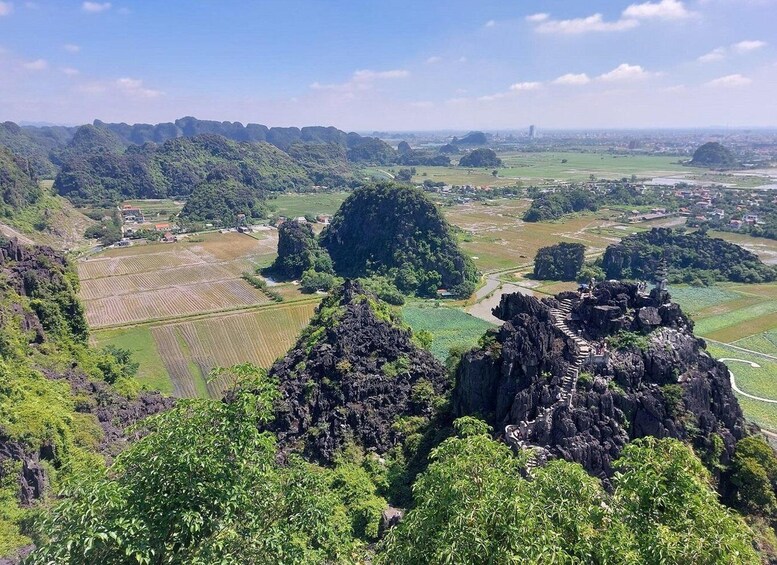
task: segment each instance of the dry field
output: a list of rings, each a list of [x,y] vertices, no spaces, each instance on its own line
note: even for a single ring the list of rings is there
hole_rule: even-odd
[[[218,381],[206,382],[206,377],[214,367],[227,366],[243,362],[252,362],[260,366],[269,367],[275,359],[282,355],[292,346],[301,330],[309,321],[317,304],[316,300],[293,304],[273,306],[252,311],[207,317],[190,321],[169,323],[151,328],[151,332],[173,385],[174,395],[180,397],[209,396],[218,398],[231,383]]]
[[[589,231],[599,227],[612,225],[611,212],[605,209],[595,213],[572,215],[556,222],[527,223],[520,219],[530,204],[529,200],[500,200],[485,204],[476,202],[442,209],[450,223],[462,229],[465,233],[460,236],[461,245],[467,254],[476,258],[475,263],[481,271],[499,270],[531,264],[538,249],[562,241],[584,243],[587,247],[587,253],[601,253],[609,244],[619,241],[619,238],[593,233]]]
[[[214,233],[169,244],[151,244],[109,250],[79,261],[78,271],[81,282],[81,296],[85,303],[88,322],[94,329],[252,306],[267,302],[267,296],[240,279],[240,274],[272,256],[277,248],[277,232],[269,231],[263,240],[236,233]]]

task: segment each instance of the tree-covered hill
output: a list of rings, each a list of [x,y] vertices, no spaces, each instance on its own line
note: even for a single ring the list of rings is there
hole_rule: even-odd
[[[16,156],[7,149],[0,146],[0,217],[13,217],[21,208],[34,203],[42,197],[42,191],[38,183],[32,164],[29,160]]]
[[[763,282],[777,280],[777,268],[766,265],[753,253],[721,239],[708,237],[703,231],[688,233],[667,228],[654,228],[649,231],[630,235],[622,239],[620,243],[608,246],[603,257],[603,269],[609,279],[655,280],[661,264],[665,259],[670,282],[708,283],[718,280],[727,280],[739,282]]]
[[[310,224],[298,222],[294,220],[287,220],[278,227],[278,255],[270,269],[273,275],[286,280],[300,279],[305,271],[312,269],[318,272],[330,273],[332,269],[332,263],[325,250],[320,248]]]
[[[177,138],[158,145],[131,146],[122,155],[109,147],[73,157],[64,164],[54,184],[56,191],[77,203],[96,203],[109,204],[125,198],[182,198],[191,194],[195,187],[206,179],[209,173],[217,169],[229,178],[252,188],[259,196],[265,191],[283,191],[300,189],[310,186],[311,182],[304,169],[285,153],[266,143],[237,143],[216,135],[203,135],[195,138]]]
[[[52,152],[65,146],[72,136],[76,128],[55,127],[33,128],[21,127],[12,122],[0,123],[0,145],[9,149],[15,154],[30,161],[33,169],[38,176],[48,178],[54,178],[57,168],[52,159]]]
[[[435,296],[438,289],[443,288],[458,296],[467,296],[472,292],[477,281],[477,273],[471,260],[462,253],[449,225],[435,205],[421,190],[387,183],[357,188],[344,202],[321,237],[321,245],[328,250],[339,275],[353,278],[376,274],[389,276],[400,290],[424,296]]]
[[[459,166],[466,167],[486,167],[490,168],[499,167],[502,165],[501,159],[497,157],[496,153],[491,149],[487,148],[478,148],[463,156],[459,161]]]
[[[575,280],[583,265],[585,257],[585,245],[578,243],[572,243],[562,242],[555,245],[541,248],[537,252],[534,262],[534,277],[541,280],[561,280],[570,281]]]
[[[267,209],[264,200],[258,195],[256,190],[240,182],[217,170],[209,174],[205,181],[196,185],[193,191],[189,196],[180,214],[181,220],[188,222],[201,222],[213,223],[222,227],[232,227],[249,224],[266,216]]]
[[[346,186],[354,180],[347,156],[347,150],[345,146],[333,143],[294,142],[285,150],[307,173],[314,184],[329,187],[341,187]]]
[[[731,168],[737,166],[737,160],[733,153],[727,148],[718,142],[707,142],[695,150],[690,165],[714,168]]]

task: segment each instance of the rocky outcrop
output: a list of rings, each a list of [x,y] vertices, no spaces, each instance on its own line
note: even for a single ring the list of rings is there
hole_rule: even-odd
[[[270,376],[279,379],[281,395],[273,430],[277,432],[281,448],[298,450],[314,460],[330,464],[341,449],[350,441],[363,448],[381,453],[388,451],[405,437],[407,426],[418,419],[429,419],[434,415],[440,400],[451,388],[443,366],[428,352],[414,345],[410,330],[400,327],[388,308],[355,282],[347,281],[341,289],[323,301],[311,323],[288,354],[271,368]]]
[[[692,335],[692,324],[664,290],[641,293],[636,285],[608,282],[597,285],[590,294],[565,293],[542,300],[519,294],[505,295],[493,314],[506,321],[481,348],[465,355],[458,369],[452,401],[456,415],[481,414],[495,429],[517,434],[525,445],[542,448],[546,456],[578,462],[593,474],[606,478],[612,474],[611,464],[629,440],[644,436],[673,437],[693,442],[698,450],[711,452],[715,433],[724,441],[721,463],[730,460],[736,441],[745,434],[745,422],[729,383],[727,369],[707,355],[704,342]],[[571,398],[565,402],[565,375],[576,369],[582,344],[586,344],[586,357],[581,361]],[[570,307],[559,310],[564,302]]]

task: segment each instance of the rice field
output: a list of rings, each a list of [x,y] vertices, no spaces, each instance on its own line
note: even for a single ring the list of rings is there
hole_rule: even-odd
[[[432,354],[440,360],[444,361],[452,347],[475,347],[479,339],[486,331],[495,326],[490,323],[474,317],[459,309],[443,307],[437,307],[424,303],[406,305],[402,309],[402,316],[404,321],[416,332],[423,330],[431,332],[433,336],[431,347]]]
[[[587,247],[587,254],[603,252],[607,245],[619,241],[619,238],[594,232],[595,228],[612,225],[612,211],[604,210],[594,213],[570,215],[556,222],[527,223],[520,220],[531,203],[527,199],[499,199],[486,203],[476,202],[443,208],[443,212],[450,223],[461,229],[459,240],[464,251],[473,258],[477,267],[482,271],[499,270],[531,264],[538,249],[562,241],[584,243]]]
[[[740,359],[757,363],[760,367],[752,367],[746,363],[728,362],[728,366],[735,376],[738,387],[746,393],[763,398],[777,400],[777,286],[773,284],[743,285],[738,284],[723,284],[718,286],[697,288],[684,286],[669,287],[672,297],[695,322],[695,334],[708,340],[708,350],[713,357]],[[747,418],[768,429],[777,430],[777,404],[752,399],[738,394],[739,402]]]
[[[293,345],[299,333],[312,316],[317,302],[309,301],[294,304],[274,306],[248,312],[243,312],[154,326],[150,330],[173,386],[173,394],[178,397],[219,397],[230,383],[218,381],[207,382],[207,377],[212,369],[244,362],[251,362],[267,368]]]
[[[255,306],[268,302],[267,296],[240,278],[242,271],[251,270],[275,254],[277,243],[277,231],[267,231],[268,236],[260,240],[237,233],[211,233],[170,244],[152,244],[112,249],[80,260],[77,265],[81,286],[80,294],[85,304],[87,319],[91,327],[97,329]]]

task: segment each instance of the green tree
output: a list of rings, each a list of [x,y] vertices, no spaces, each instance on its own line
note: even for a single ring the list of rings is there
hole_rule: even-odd
[[[40,549],[29,559],[31,563],[199,563],[256,562],[312,563],[347,559],[353,549],[347,517],[338,497],[327,488],[329,478],[295,457],[283,468],[276,463],[275,437],[259,429],[271,419],[277,390],[264,371],[245,363],[217,373],[218,377],[234,379],[235,387],[224,400],[180,400],[174,409],[146,420],[141,430],[146,434],[118,457],[108,472],[84,476],[66,488],[61,501],[42,525]]]

